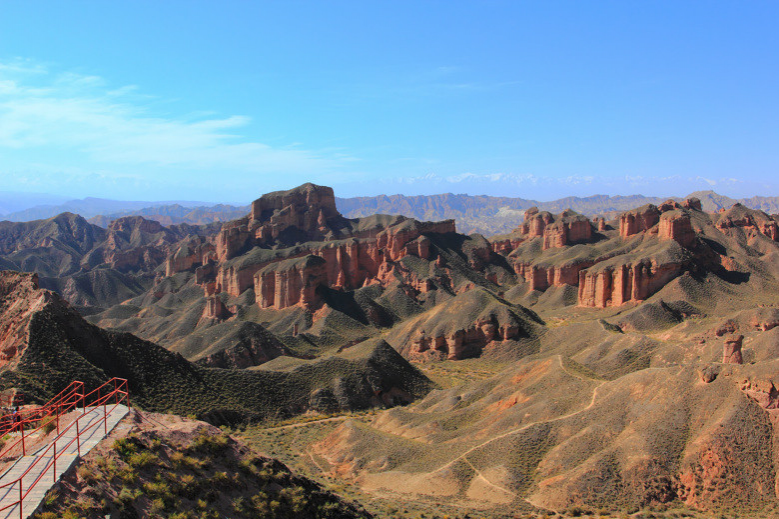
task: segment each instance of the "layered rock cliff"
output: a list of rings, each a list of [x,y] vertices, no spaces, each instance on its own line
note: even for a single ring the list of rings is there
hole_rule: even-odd
[[[541,331],[543,323],[534,313],[518,305],[513,305],[482,288],[477,288],[465,292],[402,325],[389,341],[407,358],[424,361],[435,360],[455,360],[503,353],[510,348],[521,349],[519,344],[522,340],[528,353],[533,350],[533,343]]]
[[[388,284],[401,270],[396,263],[408,255],[430,260],[431,246],[429,234],[455,233],[454,221],[420,222],[402,217],[380,216],[349,221],[337,212],[332,188],[306,184],[293,190],[270,193],[252,203],[250,214],[243,218],[224,224],[213,242],[204,240],[182,244],[166,261],[166,276],[195,268],[201,285],[209,297],[224,292],[236,298],[250,288],[254,290],[256,303],[262,308],[286,309],[295,305],[314,311],[323,304],[317,292],[319,286],[348,291],[372,284]],[[215,316],[216,312],[209,310],[207,315]]]
[[[722,262],[708,244],[698,239],[698,233],[707,227],[713,231],[715,217],[701,211],[700,200],[690,199],[681,203],[671,200],[657,206],[650,204],[621,214],[613,226],[601,220],[595,225],[588,223],[585,227],[582,217],[564,213],[558,217],[531,209],[525,214],[526,221],[514,235],[496,238],[493,242],[493,249],[507,258],[519,278],[529,284],[531,290],[544,291],[551,287],[573,286],[578,288],[578,302],[580,306],[601,308],[645,300],[687,269],[719,268]],[[770,234],[770,221],[763,220],[752,228],[763,227]],[[741,218],[738,222],[747,226],[752,221]],[[732,222],[735,220],[719,218],[720,222]]]

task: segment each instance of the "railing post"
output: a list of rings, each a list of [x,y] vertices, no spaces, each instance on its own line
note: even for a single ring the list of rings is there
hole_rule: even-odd
[[[25,440],[24,429],[24,423],[20,421],[19,424],[21,431],[22,440],[22,444],[23,456],[26,456]]]
[[[23,506],[23,497],[22,482],[22,478],[20,478],[19,481],[19,493],[20,497],[19,504],[19,509],[20,519],[23,519],[23,510],[22,512]]]
[[[106,435],[107,433],[107,405],[103,404],[104,410],[104,431]]]
[[[76,430],[77,434],[76,438],[77,442],[77,450],[79,458],[81,456],[80,451],[80,438],[79,421],[77,417],[76,420]]]
[[[56,417],[56,424],[57,434],[61,433],[60,432],[60,423],[59,416],[60,416],[59,412],[57,412]]]
[[[53,467],[53,482],[56,483],[56,463],[57,455],[56,438],[54,442]]]

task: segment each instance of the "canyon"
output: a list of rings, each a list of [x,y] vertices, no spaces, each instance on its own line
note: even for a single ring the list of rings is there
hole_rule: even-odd
[[[774,502],[770,447],[779,399],[772,375],[779,352],[779,310],[773,295],[779,287],[779,217],[736,203],[712,211],[700,198],[670,199],[593,217],[565,208],[526,207],[509,232],[488,237],[460,232],[453,218],[430,222],[399,215],[343,216],[332,188],[306,183],[291,190],[263,194],[239,217],[225,222],[168,225],[136,215],[121,216],[103,229],[72,213],[26,223],[0,222],[0,347],[0,383],[41,401],[70,376],[95,384],[104,374],[128,377],[139,404],[151,410],[188,414],[218,424],[333,413],[339,416],[284,455],[315,458],[311,474],[343,482],[360,491],[418,504],[442,499],[467,510],[486,510],[496,518],[513,510],[542,513],[585,507],[692,506],[702,510],[739,509],[745,516]],[[363,419],[347,413],[372,412]]]

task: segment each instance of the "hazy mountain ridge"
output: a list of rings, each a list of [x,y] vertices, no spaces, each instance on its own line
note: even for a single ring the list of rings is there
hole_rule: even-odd
[[[465,234],[478,233],[489,236],[507,233],[516,228],[521,219],[521,212],[534,206],[543,211],[558,213],[570,209],[589,216],[601,216],[612,218],[619,212],[630,210],[646,204],[659,205],[669,197],[649,197],[641,195],[622,196],[596,195],[585,197],[567,197],[547,202],[530,199],[445,193],[437,195],[382,195],[370,197],[337,198],[336,203],[345,216],[352,218],[376,214],[397,214],[422,220],[456,219],[458,231]],[[700,198],[704,211],[713,212],[740,203],[750,208],[758,209],[770,214],[779,213],[779,196],[769,197],[755,196],[750,198],[736,199],[720,195],[712,191],[698,191],[684,197],[670,197],[678,202],[691,197]]]
[[[102,214],[114,214],[119,213],[123,216],[152,207],[157,207],[163,205],[174,205],[178,204],[190,207],[206,207],[212,205],[206,202],[188,201],[126,201],[89,197],[82,199],[68,200],[59,204],[52,204],[34,205],[5,214],[2,218],[9,221],[18,222],[45,219],[67,212],[78,214],[86,219]],[[56,198],[52,194],[50,198]]]
[[[227,204],[220,204],[194,207],[177,204],[168,205],[159,205],[136,210],[130,210],[104,215],[99,215],[88,218],[89,222],[106,228],[116,219],[126,216],[141,216],[148,219],[157,221],[164,225],[172,225],[185,223],[198,225],[231,220],[239,218],[248,212],[250,206],[235,206]]]

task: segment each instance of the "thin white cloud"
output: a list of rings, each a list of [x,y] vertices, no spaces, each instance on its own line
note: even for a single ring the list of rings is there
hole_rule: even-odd
[[[81,155],[81,165],[107,170],[118,165],[133,166],[176,167],[191,170],[207,170],[217,168],[222,172],[273,173],[290,173],[321,172],[337,168],[343,161],[352,159],[342,152],[336,155],[293,147],[274,147],[246,138],[251,122],[248,117],[237,115],[222,117],[201,114],[201,118],[155,116],[147,97],[139,96],[135,85],[112,87],[101,77],[70,72],[53,74],[44,67],[26,62],[0,63],[0,149],[28,150],[46,155],[51,149]]]

